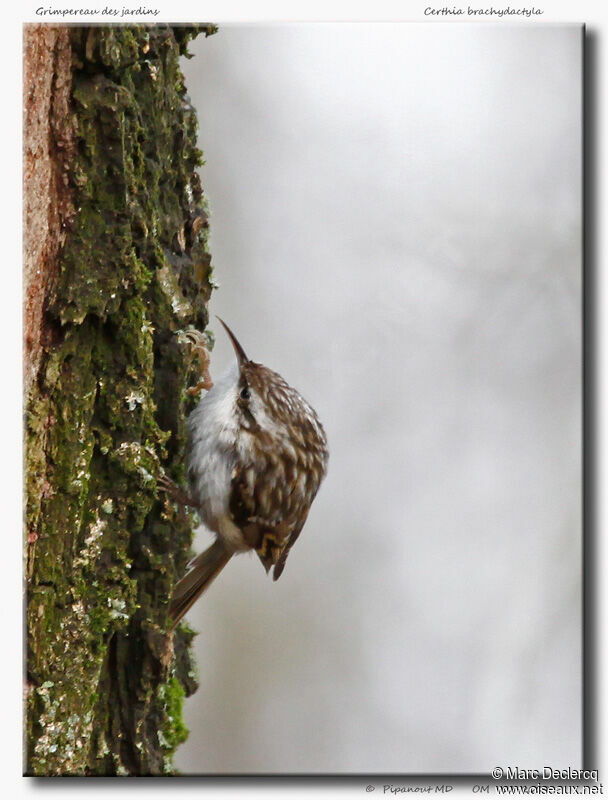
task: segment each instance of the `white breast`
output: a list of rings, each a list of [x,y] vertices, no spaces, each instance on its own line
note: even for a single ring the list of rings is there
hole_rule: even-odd
[[[235,406],[238,386],[238,368],[235,366],[215,384],[211,390],[203,397],[188,419],[190,449],[188,466],[192,492],[198,502],[201,516],[205,524],[232,550],[249,549],[240,531],[231,520],[229,512],[230,488],[234,463],[234,446],[239,431]]]

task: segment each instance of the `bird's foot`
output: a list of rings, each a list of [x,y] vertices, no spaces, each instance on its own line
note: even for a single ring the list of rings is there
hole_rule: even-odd
[[[157,479],[156,481],[158,489],[164,492],[172,500],[183,506],[188,506],[194,508],[198,508],[198,503],[184,490],[180,487],[167,475],[163,472]]]
[[[185,338],[195,352],[200,367],[202,378],[195,386],[187,388],[186,392],[189,395],[198,395],[204,390],[209,390],[214,386],[209,371],[210,357],[207,345],[207,337],[197,329],[192,328],[185,332]]]

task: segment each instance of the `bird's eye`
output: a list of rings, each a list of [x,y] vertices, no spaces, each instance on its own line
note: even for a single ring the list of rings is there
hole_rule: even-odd
[[[248,387],[244,387],[241,391],[240,393],[240,397],[245,400],[246,400],[250,399],[251,395],[250,391]]]

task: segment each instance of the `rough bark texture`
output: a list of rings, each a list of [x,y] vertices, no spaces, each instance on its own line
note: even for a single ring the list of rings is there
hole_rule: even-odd
[[[184,627],[173,637],[168,633],[166,616],[172,583],[187,561],[192,532],[191,518],[157,492],[156,481],[162,467],[177,480],[183,478],[185,419],[191,400],[185,389],[199,378],[201,365],[182,332],[191,327],[205,329],[211,285],[205,205],[196,169],[202,158],[196,147],[196,117],[187,102],[179,62],[190,37],[213,27],[130,26],[106,27],[28,26],[25,30],[25,154],[25,317],[27,609],[27,773],[36,775],[129,774],[168,774],[174,749],[187,735],[181,719],[181,699],[196,688],[188,647],[192,634]]]
[[[24,38],[24,325],[24,389],[27,396],[37,373],[43,347],[43,307],[57,270],[57,255],[65,237],[65,228],[73,213],[69,183],[68,165],[73,155],[73,129],[69,113],[72,73],[71,52],[68,28],[38,25],[26,27]]]

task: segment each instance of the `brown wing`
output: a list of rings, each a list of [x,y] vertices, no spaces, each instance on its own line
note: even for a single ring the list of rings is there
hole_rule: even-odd
[[[282,550],[277,561],[274,566],[273,575],[273,580],[275,581],[279,579],[284,569],[287,558],[290,551],[298,537],[303,527],[309,512],[307,511],[301,523],[291,533],[288,541]]]
[[[302,529],[322,476],[314,469],[308,469],[309,463],[304,455],[301,462],[283,454],[280,458],[275,454],[260,457],[255,463],[239,464],[235,467],[231,490],[230,509],[233,521],[241,530],[247,542],[255,549],[267,572],[274,565],[273,577],[276,581],[283,570],[288,552],[293,545]]]
[[[292,495],[294,503],[299,504],[299,513],[297,523],[293,526],[288,540],[282,550],[273,570],[273,580],[278,580],[284,570],[286,561],[290,551],[304,526],[312,503],[318,491],[327,469],[328,453],[326,447],[326,441],[323,432],[323,438],[319,440],[317,447],[305,453],[299,450],[298,477],[292,489]]]

